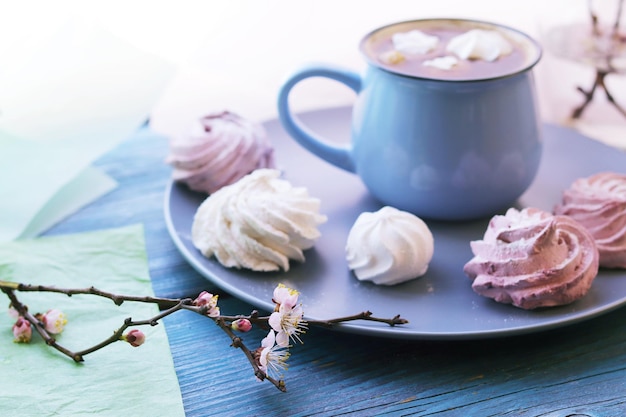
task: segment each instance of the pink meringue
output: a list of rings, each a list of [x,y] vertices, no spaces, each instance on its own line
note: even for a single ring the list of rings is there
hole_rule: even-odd
[[[475,257],[464,265],[464,272],[473,280],[472,287],[475,292],[498,302],[512,304],[523,309],[530,309],[568,304],[584,296],[588,291],[598,272],[599,256],[593,237],[585,228],[570,217],[556,215],[534,208],[519,210],[512,208],[503,215],[497,215],[492,218],[482,240],[472,241],[471,247]]]
[[[262,125],[245,119],[231,112],[225,111],[207,115],[198,120],[189,134],[174,138],[170,142],[170,153],[166,159],[167,163],[173,166],[173,179],[187,184],[190,189],[211,194],[226,185],[232,184],[244,176],[259,168],[275,168],[273,149]]]
[[[586,178],[577,179],[570,187],[563,192],[562,201],[553,211],[557,214],[570,216],[587,228],[596,241],[600,257],[600,266],[610,268],[626,268],[626,175],[612,172],[602,172]]]

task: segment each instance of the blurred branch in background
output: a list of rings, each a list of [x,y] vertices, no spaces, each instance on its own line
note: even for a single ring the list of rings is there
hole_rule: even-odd
[[[607,13],[602,20],[596,6],[598,1],[588,0],[588,4],[591,23],[591,40],[590,47],[583,50],[583,54],[588,54],[596,70],[595,80],[590,89],[586,90],[581,87],[576,87],[584,96],[584,101],[572,111],[571,117],[575,119],[580,118],[584,111],[593,99],[595,92],[598,88],[603,89],[609,102],[626,118],[626,111],[615,99],[606,84],[605,79],[608,75],[624,73],[626,69],[619,62],[626,52],[626,35],[620,32],[624,0],[618,0],[616,5],[612,6],[613,16]]]

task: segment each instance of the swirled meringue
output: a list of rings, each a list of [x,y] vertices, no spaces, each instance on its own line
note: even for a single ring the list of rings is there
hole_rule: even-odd
[[[584,296],[588,291],[598,271],[599,256],[593,237],[584,227],[568,216],[555,215],[535,208],[527,208],[520,211],[512,207],[503,215],[497,215],[492,218],[482,240],[472,241],[471,246],[474,256],[464,267],[464,272],[473,280],[472,287],[475,292],[498,302],[511,304],[524,309],[530,309],[568,304]]]
[[[258,169],[233,184],[224,187],[209,196],[198,208],[195,214],[192,226],[192,243],[206,257],[214,256],[224,267],[243,268],[259,271],[289,270],[289,259],[304,262],[305,258],[303,251],[312,247],[320,234],[317,226],[325,222],[327,218],[319,213],[320,201],[309,196],[305,187],[294,187],[286,180],[279,178],[280,171],[273,169]]]
[[[275,168],[273,149],[268,139],[265,130],[262,125],[245,119],[231,112],[226,111],[221,113],[214,113],[203,117],[194,124],[189,134],[173,138],[170,142],[170,152],[166,159],[167,163],[172,165],[174,169],[172,174],[173,180],[185,183],[193,190],[208,193],[213,193],[222,187],[233,183],[256,169],[263,168]]]
[[[346,246],[346,257],[349,267],[359,280],[366,280],[381,285],[393,285],[419,277],[426,273],[434,252],[434,241],[433,236],[427,225],[418,216],[387,206],[376,212],[367,212],[361,213],[353,225],[348,236]]]
[[[586,227],[594,238],[600,255],[600,266],[610,268],[626,268],[626,175],[612,172],[601,172],[586,178],[581,178],[574,181],[568,189],[564,190],[561,203],[554,208],[555,213],[570,216]]]

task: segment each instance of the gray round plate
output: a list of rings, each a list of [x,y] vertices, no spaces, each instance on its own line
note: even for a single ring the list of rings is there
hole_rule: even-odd
[[[349,230],[361,212],[378,210],[382,205],[370,197],[358,177],[338,169],[311,155],[287,135],[276,119],[263,123],[275,147],[277,162],[285,177],[295,186],[306,186],[311,196],[321,199],[321,211],[328,216],[328,221],[320,227],[321,236],[313,249],[306,251],[306,263],[292,263],[289,272],[263,273],[224,268],[217,261],[203,257],[192,245],[190,234],[194,213],[206,196],[189,190],[186,186],[171,182],[167,188],[164,209],[168,230],[175,244],[188,262],[202,275],[225,291],[263,310],[273,310],[272,291],[279,282],[299,291],[306,318],[326,319],[350,315],[370,309],[375,316],[390,318],[398,314],[409,320],[409,324],[395,327],[369,322],[353,322],[335,327],[341,331],[405,339],[472,339],[528,333],[568,325],[605,313],[626,304],[626,270],[601,270],[590,291],[583,299],[566,306],[526,311],[481,297],[472,291],[469,278],[463,273],[463,266],[472,256],[469,241],[482,238],[489,219],[467,222],[427,222],[435,237],[435,253],[426,275],[413,281],[390,287],[378,286],[365,282],[359,282],[347,268],[344,248]],[[565,128],[547,125],[544,129],[544,155],[538,175],[532,186],[518,201],[518,207],[534,206],[550,211],[559,200],[562,192],[573,180],[601,171],[626,172],[626,154]],[[350,130],[350,108],[332,108],[301,114],[302,121],[319,133],[339,142],[348,141]]]

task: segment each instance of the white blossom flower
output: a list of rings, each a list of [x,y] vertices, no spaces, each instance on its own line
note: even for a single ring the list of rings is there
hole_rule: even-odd
[[[270,316],[269,323],[273,330],[277,331],[276,342],[281,347],[289,347],[289,339],[302,343],[299,335],[306,332],[307,324],[303,317],[303,311],[301,303],[289,309],[285,304],[281,304],[278,311],[273,312]]]
[[[290,355],[287,349],[286,349],[275,344],[276,336],[273,330],[269,330],[268,335],[261,341],[261,351],[259,357],[259,367],[267,376],[280,377],[282,373],[282,371],[287,369],[286,361]]]
[[[59,310],[55,309],[50,309],[42,316],[41,320],[43,324],[45,329],[48,333],[55,334],[60,334],[63,330],[68,321],[65,314]]]
[[[293,289],[287,287],[283,284],[278,284],[273,293],[273,301],[277,304],[276,311],[277,311],[279,306],[284,305],[292,309],[296,304],[298,300],[299,292]]]
[[[276,339],[276,343],[282,347],[289,347],[289,339],[302,343],[299,335],[306,332],[307,324],[303,317],[303,313],[302,304],[298,304],[298,292],[283,285],[279,284],[274,290],[273,301],[277,304],[275,310],[270,316],[269,323],[273,330],[277,332]]]

